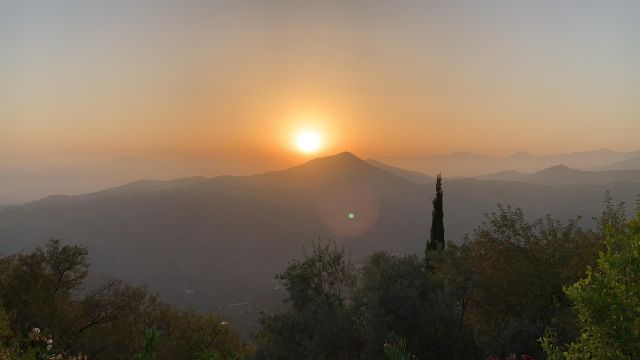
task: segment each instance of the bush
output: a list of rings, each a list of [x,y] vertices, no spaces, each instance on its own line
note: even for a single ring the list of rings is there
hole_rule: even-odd
[[[626,228],[622,230],[612,227],[605,232],[605,250],[599,254],[596,267],[587,269],[586,277],[565,289],[566,294],[573,303],[580,322],[580,333],[576,340],[565,346],[559,346],[553,331],[548,331],[541,341],[550,359],[636,359],[640,357],[640,210],[635,219],[627,224]]]
[[[28,254],[17,254],[0,259],[0,302],[3,306],[0,310],[0,353],[6,357],[30,359],[56,357],[65,358],[83,353],[92,359],[130,359],[136,356],[141,359],[170,359],[181,358],[198,359],[215,352],[220,359],[231,359],[245,353],[245,346],[238,335],[224,323],[212,315],[201,315],[190,312],[180,311],[158,301],[157,296],[142,287],[131,286],[119,281],[111,281],[89,292],[79,291],[88,273],[87,249],[77,246],[62,245],[59,240],[51,240],[45,249],[39,248]]]

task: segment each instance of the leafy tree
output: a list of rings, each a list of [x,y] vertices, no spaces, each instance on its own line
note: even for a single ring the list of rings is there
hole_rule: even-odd
[[[458,341],[462,338],[470,339],[468,330],[460,327],[460,308],[454,285],[450,286],[444,278],[425,269],[425,262],[414,256],[393,256],[382,253],[376,253],[370,257],[362,270],[362,280],[355,295],[354,304],[358,312],[359,325],[364,348],[362,352],[363,357],[369,359],[386,359],[389,355],[389,344],[396,344],[401,339],[405,340],[406,353],[416,354],[419,358],[443,359],[471,358],[475,350],[472,341]]]
[[[141,351],[133,356],[133,360],[151,360],[156,359],[158,343],[159,343],[160,334],[157,329],[153,328],[148,328],[145,332],[144,339]]]
[[[390,343],[385,343],[384,348],[385,354],[389,360],[410,360],[411,356],[407,348],[406,342],[403,338],[399,338],[394,341]]]
[[[605,193],[605,199],[604,203],[605,207],[600,217],[593,219],[597,222],[600,233],[604,234],[606,232],[617,234],[624,234],[627,228],[627,218],[625,214],[625,204],[622,202],[615,204],[610,192],[608,189]],[[640,195],[637,201],[637,206],[640,207]]]
[[[582,230],[577,219],[564,224],[548,217],[528,222],[521,210],[498,204],[498,211],[489,215],[462,245],[445,244],[442,222],[442,189],[439,175],[434,203],[434,218],[428,250],[423,261],[415,256],[394,256],[383,253],[373,254],[356,272],[344,250],[333,243],[314,243],[312,253],[291,262],[285,271],[275,276],[287,290],[284,312],[261,315],[262,329],[257,336],[255,358],[260,359],[399,359],[416,358],[445,359],[506,357],[516,353],[544,357],[543,349],[551,359],[639,359],[640,325],[640,210],[636,221],[626,221],[623,203],[615,207],[609,194],[596,231]],[[0,357],[23,359],[49,358],[56,355],[69,360],[73,354],[86,354],[92,359],[153,359],[239,360],[251,352],[229,325],[215,316],[178,310],[162,302],[144,287],[131,286],[116,280],[88,290],[81,288],[89,270],[86,249],[52,240],[44,249],[0,258]]]
[[[443,217],[444,217],[443,208],[442,176],[439,174],[436,180],[436,197],[432,201],[433,206],[432,217],[432,222],[430,230],[430,237],[426,251],[431,250],[443,249],[445,246],[445,238],[444,233],[445,233]]]
[[[335,243],[322,244],[314,242],[312,255],[305,254],[302,261],[294,260],[283,273],[277,274],[276,278],[282,281],[288,293],[285,303],[288,307],[285,312],[269,315],[263,314],[261,320],[262,330],[259,335],[256,359],[353,359],[357,353],[358,342],[354,321],[347,306],[348,296],[355,284],[356,279],[353,268],[343,248],[338,248]]]
[[[62,360],[81,353],[92,359],[130,359],[139,354],[140,358],[161,360],[178,358],[199,359],[214,351],[222,359],[234,359],[245,354],[245,346],[236,333],[213,315],[199,315],[192,312],[180,311],[160,302],[156,296],[143,287],[131,286],[116,280],[88,291],[81,288],[89,268],[86,249],[78,246],[63,245],[57,240],[51,240],[45,249],[39,248],[30,253],[13,255],[0,259],[0,347],[0,354],[14,358],[35,359],[43,356],[48,359],[59,355]]]
[[[66,326],[65,318],[69,309],[67,305],[71,302],[73,293],[87,275],[88,263],[86,259],[87,250],[77,246],[61,246],[60,240],[51,240],[47,245],[45,250],[38,248],[30,254],[20,254],[7,257],[0,260],[0,266],[3,270],[0,279],[0,297],[5,307],[13,315],[12,326],[13,330],[19,334],[26,336],[32,328],[37,327],[51,331]]]
[[[0,303],[0,359],[9,359],[12,357],[14,344],[12,340],[13,336],[10,326],[10,319],[3,306]]]
[[[200,315],[192,311],[180,311],[165,305],[154,322],[161,335],[157,353],[157,360],[167,360],[179,358],[203,360],[208,359],[239,359],[243,355],[247,353],[247,349],[239,335],[231,328],[229,323],[222,321],[213,314]]]
[[[578,219],[564,225],[548,216],[528,223],[521,210],[499,205],[497,213],[487,214],[482,224],[476,229],[473,241],[467,241],[459,250],[458,262],[464,263],[471,269],[473,290],[465,320],[474,331],[477,344],[487,353],[504,356],[513,353],[523,353],[536,356],[542,355],[542,349],[537,341],[549,326],[556,328],[561,339],[571,339],[577,331],[577,325],[572,315],[569,301],[563,291],[563,286],[573,283],[582,276],[585,269],[594,262],[599,247],[599,237],[593,232],[582,230],[578,225]]]
[[[157,321],[158,314],[165,306],[158,301],[157,296],[148,292],[145,288],[128,285],[120,281],[110,281],[105,285],[88,293],[84,298],[75,302],[73,316],[70,320],[72,326],[62,340],[70,350],[82,351],[92,358],[101,359],[114,359],[129,357],[139,351],[145,341],[144,334],[150,328],[154,327]]]
[[[605,250],[599,254],[596,267],[586,270],[586,277],[565,289],[569,298],[574,304],[580,323],[580,334],[577,340],[565,346],[559,346],[555,331],[548,331],[542,340],[542,344],[551,359],[636,359],[640,357],[640,281],[640,210],[633,221],[628,222],[625,232],[620,234],[618,229],[612,226],[605,233]]]

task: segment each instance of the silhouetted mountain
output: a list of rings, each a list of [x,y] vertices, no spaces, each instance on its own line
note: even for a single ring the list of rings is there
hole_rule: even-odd
[[[480,180],[489,180],[512,181],[522,181],[528,174],[516,171],[503,171],[495,173],[480,176],[472,177]]]
[[[143,179],[168,180],[198,174],[210,177],[226,174],[245,175],[283,167],[282,162],[277,160],[247,158],[240,161],[225,159],[176,158],[172,159],[114,158],[58,159],[11,161],[0,157],[0,204],[21,204],[40,199],[48,195],[57,194],[76,195],[90,193]]]
[[[236,323],[245,333],[253,329],[260,309],[274,307],[283,293],[272,275],[283,270],[292,258],[300,258],[302,247],[309,247],[314,240],[330,238],[347,247],[356,263],[375,251],[382,250],[398,253],[422,253],[428,236],[433,186],[414,183],[370,164],[349,153],[314,160],[286,170],[251,176],[224,176],[211,179],[192,178],[166,182],[139,182],[92,194],[49,198],[0,211],[0,253],[9,253],[42,245],[51,237],[88,246],[94,273],[147,285],[172,303],[204,311],[211,310]],[[620,183],[606,185],[546,186],[519,182],[485,181],[473,179],[450,180],[444,179],[445,236],[447,240],[459,241],[481,221],[484,212],[492,211],[499,202],[522,207],[532,217],[549,213],[561,219],[582,215],[588,219],[601,213],[604,190],[609,189],[616,199],[631,202],[640,191],[640,184]]]
[[[591,168],[588,170],[599,171],[625,170],[640,170],[640,157],[635,157],[633,158],[616,162],[602,166]]]
[[[435,183],[435,178],[419,172],[407,170],[385,164],[374,159],[370,159],[366,161],[372,165],[379,168],[387,171],[393,174],[412,182],[420,184],[424,184]]]
[[[312,240],[332,238],[348,245],[354,255],[360,257],[379,249],[414,252],[421,248],[420,241],[412,236],[428,226],[423,219],[411,212],[427,213],[427,194],[422,199],[414,196],[421,192],[419,186],[366,163],[349,153],[318,159],[287,170],[252,176],[224,176],[208,180],[197,178],[172,181],[139,182],[87,195],[50,197],[2,212],[0,216],[0,253],[8,253],[31,248],[53,237],[89,246],[94,268],[99,273],[149,285],[160,292],[170,301],[204,310],[245,315],[247,319],[258,319],[258,298],[274,299],[264,293],[274,291],[273,275],[284,268],[290,259],[299,256],[303,246],[308,246]],[[355,218],[349,220],[348,213],[353,213]]]
[[[524,153],[517,153],[504,157],[487,156],[464,152],[432,156],[418,156],[386,157],[378,159],[385,163],[405,169],[431,174],[440,173],[448,177],[459,176],[468,177],[507,171],[515,171],[528,173],[538,171],[559,164],[565,164],[574,168],[587,168],[604,165],[640,156],[640,152],[617,152],[607,149],[600,149],[592,151],[537,156]]]
[[[149,180],[141,180],[132,183],[101,191],[82,195],[54,195],[48,196],[42,199],[25,204],[27,206],[48,206],[56,204],[61,204],[71,202],[78,202],[111,197],[122,195],[130,195],[163,190],[174,190],[204,182],[208,179],[201,177],[190,177],[167,181]]]
[[[537,184],[550,185],[580,185],[585,184],[600,185],[621,182],[631,182],[640,183],[640,170],[612,171],[586,171],[573,169],[564,165],[557,165],[532,174],[528,174],[512,171],[502,172],[476,177],[478,179],[485,180],[519,181]]]

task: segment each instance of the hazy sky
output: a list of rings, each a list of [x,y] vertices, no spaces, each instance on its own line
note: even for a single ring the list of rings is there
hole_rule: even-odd
[[[302,128],[312,127],[325,134],[325,153],[349,150],[363,156],[446,153],[452,151],[504,154],[517,151],[548,153],[606,147],[621,150],[640,150],[640,1],[539,1],[346,1],[238,1],[173,1],[5,0],[0,2],[0,160],[88,157],[126,157],[188,159],[233,162],[240,158],[294,162],[298,160],[291,150],[292,134]]]

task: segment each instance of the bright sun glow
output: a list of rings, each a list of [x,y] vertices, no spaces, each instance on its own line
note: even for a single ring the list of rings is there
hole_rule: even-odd
[[[305,131],[297,135],[296,140],[296,144],[299,150],[306,153],[312,153],[317,151],[320,147],[321,143],[321,139],[320,135],[316,132],[309,131]]]

